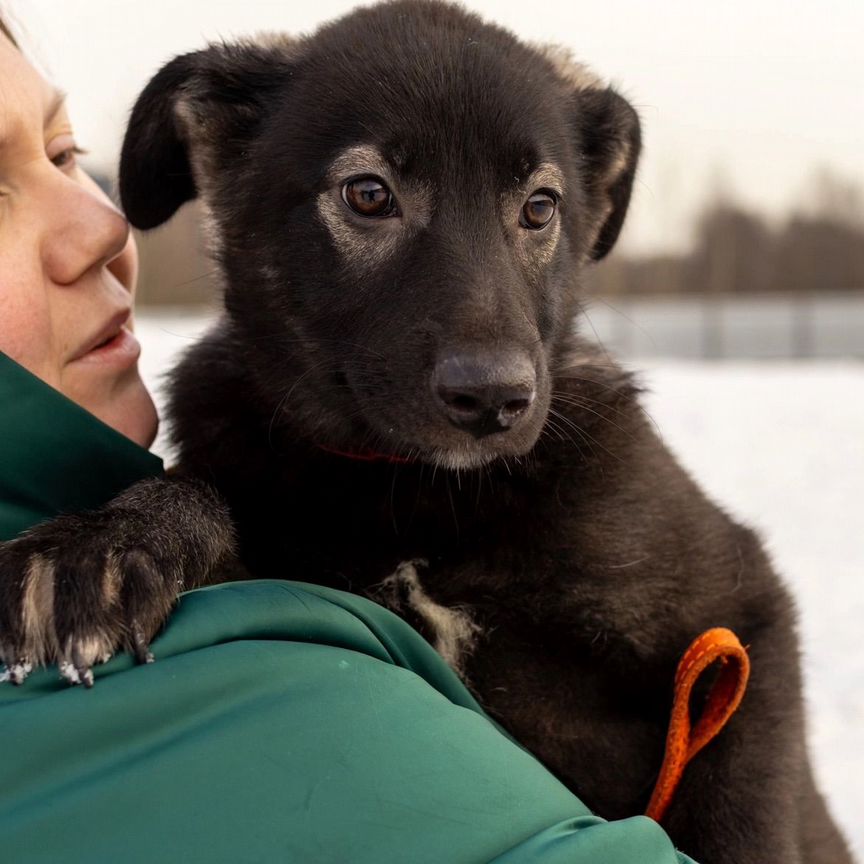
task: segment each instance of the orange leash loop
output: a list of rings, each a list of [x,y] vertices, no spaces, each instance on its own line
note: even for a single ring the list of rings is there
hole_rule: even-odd
[[[698,636],[684,654],[676,672],[673,705],[663,762],[659,776],[645,814],[658,822],[663,819],[688,762],[720,732],[739,706],[745,692],[750,672],[750,663],[747,653],[733,632],[724,628],[713,628]],[[719,660],[722,666],[707,699],[704,710],[692,729],[689,704],[692,688],[705,670]]]

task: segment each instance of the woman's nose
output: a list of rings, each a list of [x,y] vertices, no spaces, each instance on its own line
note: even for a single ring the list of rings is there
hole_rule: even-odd
[[[52,178],[52,192],[41,197],[46,212],[44,222],[46,229],[43,244],[43,262],[49,278],[57,284],[72,285],[89,272],[105,266],[122,253],[127,244],[129,229],[127,221],[95,184],[85,176],[81,179],[60,175]]]

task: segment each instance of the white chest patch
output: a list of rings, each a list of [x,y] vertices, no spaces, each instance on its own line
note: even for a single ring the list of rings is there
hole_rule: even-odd
[[[430,634],[432,643],[436,650],[453,669],[461,674],[465,660],[470,656],[482,631],[479,625],[474,621],[468,608],[464,606],[448,607],[435,603],[423,588],[417,568],[426,565],[424,560],[400,562],[395,572],[382,581],[377,597],[395,612],[405,612],[407,607],[422,618]]]

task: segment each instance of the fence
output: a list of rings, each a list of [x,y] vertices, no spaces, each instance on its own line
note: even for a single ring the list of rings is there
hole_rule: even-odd
[[[586,303],[586,321],[581,325],[586,332],[593,330],[606,348],[621,357],[739,358],[758,359],[864,357],[864,291],[830,295],[780,295],[745,297],[722,296],[666,297],[643,298],[630,296],[596,297]]]

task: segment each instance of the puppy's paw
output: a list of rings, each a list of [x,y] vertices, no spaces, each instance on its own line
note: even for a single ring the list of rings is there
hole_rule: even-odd
[[[141,663],[153,660],[147,645],[167,617],[182,587],[182,570],[160,553],[159,531],[148,530],[134,514],[100,511],[87,514],[63,516],[37,527],[16,540],[0,544],[0,655],[7,668],[0,678],[20,685],[35,666],[56,664],[65,680],[90,687],[93,683],[92,665],[108,660],[120,648],[133,652]]]

